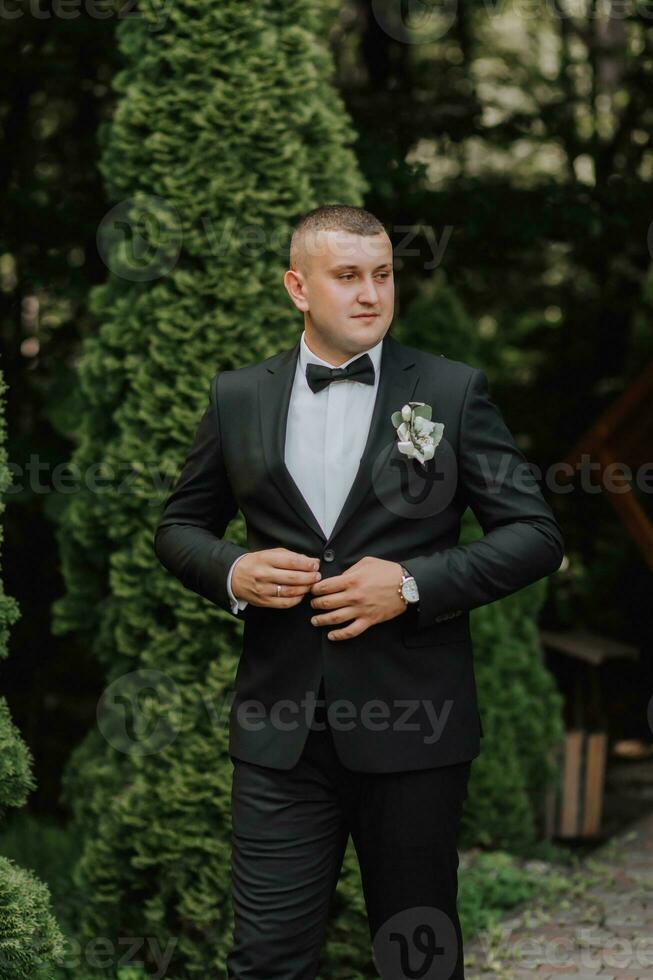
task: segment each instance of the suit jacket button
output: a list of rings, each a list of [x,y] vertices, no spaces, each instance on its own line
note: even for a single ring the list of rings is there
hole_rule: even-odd
[[[327,562],[332,562],[335,558],[335,554],[334,549],[328,548],[323,551],[323,559]]]

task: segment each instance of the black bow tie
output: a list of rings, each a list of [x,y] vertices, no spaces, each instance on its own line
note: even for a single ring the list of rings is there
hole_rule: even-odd
[[[311,390],[315,393],[328,386],[332,381],[345,380],[354,380],[370,385],[374,384],[375,374],[374,367],[369,354],[365,353],[345,367],[332,368],[313,362],[308,362],[306,368],[306,379]]]

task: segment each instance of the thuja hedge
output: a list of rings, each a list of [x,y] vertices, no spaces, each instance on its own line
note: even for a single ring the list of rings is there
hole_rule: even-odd
[[[79,357],[77,409],[68,426],[78,439],[70,471],[81,474],[78,492],[71,495],[57,532],[66,590],[53,609],[53,629],[80,635],[104,667],[107,685],[98,705],[98,722],[71,756],[64,777],[64,794],[82,850],[72,881],[78,903],[76,942],[82,953],[70,973],[76,977],[110,975],[126,980],[157,969],[157,951],[171,950],[167,978],[223,976],[232,923],[229,887],[231,763],[227,751],[228,701],[236,671],[241,625],[227,612],[187,591],[158,564],[153,551],[153,530],[207,403],[210,379],[217,371],[240,367],[293,344],[301,328],[301,317],[290,303],[282,283],[292,225],[299,215],[321,203],[361,204],[365,186],[352,149],[355,137],[332,79],[332,61],[324,39],[332,13],[322,0],[183,2],[168,6],[166,22],[154,29],[161,5],[139,4],[139,16],[122,21],[117,34],[125,65],[115,79],[117,102],[112,122],[102,133],[102,171],[114,212],[98,236],[109,267],[107,280],[91,294],[97,332],[85,341]],[[350,939],[363,963],[370,958],[362,916]],[[128,936],[145,939],[133,956],[145,965],[125,961]],[[241,517],[224,531],[236,541],[245,541]],[[343,877],[356,881],[351,854]],[[87,952],[101,940],[97,956]]]
[[[49,976],[55,961],[63,951],[63,936],[52,912],[49,888],[31,871],[18,865],[15,861],[0,855],[0,980],[40,980]],[[6,809],[22,807],[36,784],[32,771],[33,761],[31,753],[12,719],[6,699],[0,695],[0,826],[6,817]],[[0,554],[3,538],[4,497],[11,481],[6,448],[5,402],[6,385],[0,373]],[[3,579],[0,574],[0,660],[8,657],[11,626],[19,619],[20,611],[15,599],[4,592]]]

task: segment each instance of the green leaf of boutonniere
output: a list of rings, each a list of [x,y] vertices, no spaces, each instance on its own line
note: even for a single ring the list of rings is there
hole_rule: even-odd
[[[426,419],[430,421],[432,417],[432,410],[431,406],[427,405],[423,405],[413,408],[413,415],[416,417],[421,417]]]

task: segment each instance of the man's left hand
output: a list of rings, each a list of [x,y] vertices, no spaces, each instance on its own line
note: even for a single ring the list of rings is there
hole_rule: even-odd
[[[372,625],[392,619],[406,611],[407,605],[398,592],[403,577],[400,563],[385,560],[367,555],[340,575],[324,579],[312,585],[310,590],[314,597],[311,601],[312,608],[325,611],[310,618],[315,626],[333,625],[354,620],[344,628],[327,633],[328,640],[345,640],[359,635]]]

